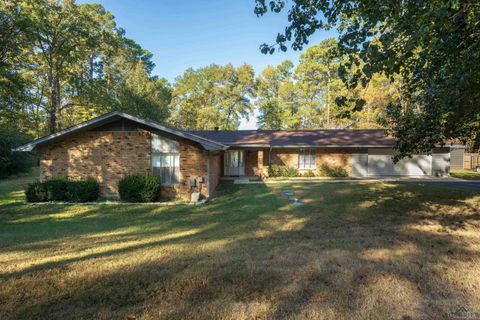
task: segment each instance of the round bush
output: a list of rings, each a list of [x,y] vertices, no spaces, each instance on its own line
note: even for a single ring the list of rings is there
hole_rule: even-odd
[[[48,201],[48,195],[47,191],[46,184],[41,182],[36,182],[29,184],[25,192],[27,202],[44,202]]]
[[[150,175],[130,175],[126,176],[119,181],[118,188],[121,201],[132,202],[154,202],[160,200],[161,185],[161,181],[159,177]]]
[[[63,178],[54,178],[54,179],[46,181],[45,184],[47,192],[47,197],[49,201],[65,201],[66,199],[67,188],[68,184],[68,180],[67,180]]]
[[[99,196],[100,190],[99,184],[94,178],[89,178],[85,180],[75,181],[67,181],[65,197],[65,201],[78,202],[89,202],[97,200]]]

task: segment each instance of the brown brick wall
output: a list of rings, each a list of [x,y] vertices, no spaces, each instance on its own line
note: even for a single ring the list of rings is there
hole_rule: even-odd
[[[206,184],[207,172],[207,166],[208,156],[207,151],[203,150],[201,146],[186,140],[180,142],[180,182],[178,190],[179,196],[185,199],[190,199],[190,186],[189,184],[190,178],[202,177],[204,183],[198,184],[194,187],[194,191],[196,192],[200,191],[203,196],[208,197],[208,189]]]
[[[259,175],[260,177],[264,177],[266,173],[265,170],[265,151],[263,150],[259,150],[258,153],[257,160],[258,158],[258,163]]]
[[[145,174],[150,172],[151,168],[150,137],[150,133],[146,131],[130,132],[115,132],[87,131],[40,149],[40,178],[44,180],[59,176],[75,179],[84,179],[88,177],[95,177],[100,184],[102,195],[117,195],[117,183],[124,175],[138,173]]]
[[[335,148],[336,149],[316,149],[316,161],[317,173],[320,166],[324,163],[332,167],[342,167],[347,171],[349,176],[353,175],[352,174],[352,151],[347,149]]]
[[[73,179],[84,179],[88,177],[93,177],[99,181],[101,188],[101,194],[105,196],[118,196],[117,184],[122,177],[128,174],[146,174],[151,172],[151,134],[147,131],[93,131],[83,132],[43,148],[39,150],[40,159],[40,176],[42,180],[49,179],[59,176],[67,177]],[[187,140],[180,140],[180,182],[178,186],[162,186],[162,198],[172,198],[179,197],[189,200],[190,196],[189,179],[201,176],[204,182],[195,186],[195,191],[200,191],[204,196],[208,197],[207,180],[207,152],[199,145]]]
[[[282,166],[293,167],[297,168],[298,166],[298,157],[299,149],[272,149],[271,153],[270,154],[271,160],[271,164],[281,165]]]
[[[254,168],[258,168],[258,151],[256,150],[245,150],[245,175],[248,176],[254,176]]]
[[[329,166],[342,167],[351,175],[352,161],[352,149],[332,148],[315,148],[316,154],[316,164],[317,172],[321,165],[324,163],[328,164]],[[285,166],[298,168],[298,159],[299,149],[273,149],[270,154],[271,158],[271,163],[274,164]]]
[[[209,190],[209,196],[213,195],[222,175],[222,165],[223,167],[222,157],[220,152],[212,152],[210,153],[209,162],[210,169]]]

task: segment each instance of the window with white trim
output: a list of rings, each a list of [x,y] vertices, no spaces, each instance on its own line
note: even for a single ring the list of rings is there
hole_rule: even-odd
[[[311,149],[300,149],[299,151],[298,166],[299,169],[314,169],[316,168],[315,159],[315,150]]]
[[[175,185],[179,183],[180,168],[179,159],[179,142],[152,133],[151,147],[152,153],[152,169],[153,175],[160,176],[162,185],[168,186],[169,185]]]

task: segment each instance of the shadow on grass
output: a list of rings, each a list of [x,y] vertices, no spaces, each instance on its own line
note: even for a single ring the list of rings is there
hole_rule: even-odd
[[[78,207],[79,214],[65,215],[66,206],[51,206],[38,208],[21,205],[0,205],[1,237],[7,243],[0,247],[0,252],[56,249],[59,244],[70,241],[88,242],[88,237],[99,237],[92,245],[106,246],[126,242],[125,247],[35,264],[17,271],[1,274],[7,290],[0,293],[5,302],[0,318],[124,318],[128,316],[164,318],[219,318],[233,316],[262,317],[273,319],[303,317],[351,318],[444,317],[446,313],[445,303],[460,303],[471,304],[479,300],[472,295],[472,283],[448,281],[439,274],[449,267],[457,273],[466,272],[468,266],[456,267],[456,261],[470,261],[473,268],[479,256],[478,248],[467,242],[471,239],[459,233],[473,229],[478,233],[479,201],[472,193],[447,190],[415,184],[343,184],[292,184],[291,188],[307,203],[304,207],[293,207],[281,193],[282,186],[249,185],[245,186],[224,185],[218,198],[207,205],[199,207],[118,206]],[[151,258],[115,265],[112,269],[66,276],[77,264],[90,262],[103,263],[141,254],[152,254]],[[167,248],[173,245],[181,245],[189,250],[176,253]],[[173,234],[171,238],[156,240],[158,235]],[[153,239],[137,245],[130,240]],[[208,247],[216,241],[226,241],[224,245]],[[108,232],[125,231],[109,237]],[[28,294],[28,286],[36,288]],[[22,299],[14,300],[23,291]],[[38,241],[45,243],[38,248]]]

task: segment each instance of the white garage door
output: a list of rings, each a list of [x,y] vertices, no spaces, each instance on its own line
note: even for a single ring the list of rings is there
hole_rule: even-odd
[[[395,152],[391,149],[368,149],[368,176],[417,176],[432,175],[432,155],[415,155],[411,158],[405,158],[394,164],[392,158]]]

